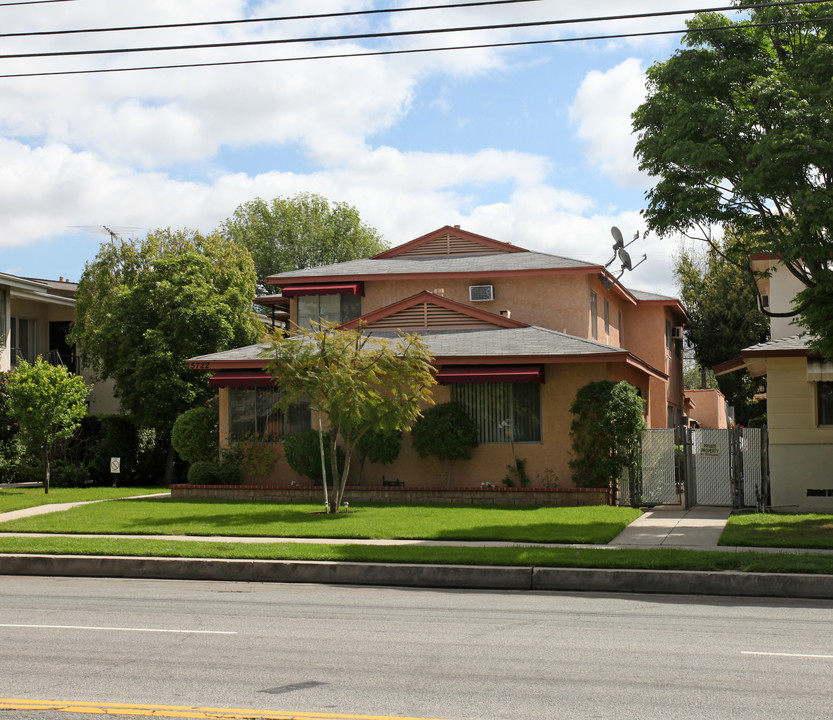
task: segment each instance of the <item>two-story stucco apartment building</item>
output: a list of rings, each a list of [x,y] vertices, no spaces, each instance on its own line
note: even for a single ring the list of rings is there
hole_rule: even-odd
[[[833,372],[833,364],[810,351],[810,340],[805,328],[792,317],[776,315],[770,319],[771,340],[742,350],[740,358],[728,361],[714,370],[719,374],[746,368],[755,377],[766,376],[767,421],[769,436],[769,452],[771,505],[776,511],[833,512]],[[794,297],[805,287],[774,255],[759,254],[751,257],[753,269],[762,274],[756,282],[766,308],[775,313],[785,314],[792,310]]]
[[[434,402],[461,401],[479,427],[480,444],[471,461],[455,465],[454,486],[477,487],[486,481],[498,485],[512,459],[510,441],[514,441],[516,456],[525,458],[532,479],[550,469],[565,486],[570,484],[570,407],[580,387],[595,380],[628,381],[640,390],[649,427],[677,426],[684,416],[681,333],[687,315],[679,301],[673,298],[628,290],[600,265],[532,251],[448,225],[374,257],[273,275],[266,281],[281,292],[271,298],[292,327],[323,319],[354,327],[361,319],[374,335],[405,331],[422,333],[431,351],[439,384],[434,391]],[[192,367],[214,371],[210,383],[219,388],[222,444],[264,435],[272,419],[275,393],[280,393],[280,379],[273,383],[263,370],[260,345],[190,359]],[[442,483],[439,462],[417,457],[406,432],[402,453],[393,465],[365,468],[365,482],[378,484],[383,474],[414,486],[432,487]],[[310,412],[299,406],[281,424],[293,431],[311,426]],[[279,462],[269,482],[309,484]]]

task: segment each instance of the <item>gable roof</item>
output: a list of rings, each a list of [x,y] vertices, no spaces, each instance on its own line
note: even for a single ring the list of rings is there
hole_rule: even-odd
[[[361,323],[366,324],[369,330],[376,331],[397,330],[410,331],[453,330],[493,327],[527,327],[528,324],[457,302],[428,291],[423,291],[414,295],[367,314],[343,325],[347,328],[355,328]]]
[[[526,364],[625,363],[653,377],[665,380],[667,375],[626,350],[535,326],[525,326],[421,333],[427,345],[435,365],[443,366],[450,365]],[[191,369],[204,370],[237,369],[261,369],[266,361],[260,354],[269,347],[261,344],[190,358],[188,362]],[[395,337],[397,332],[374,332],[372,337]]]
[[[408,242],[385,251],[376,255],[373,259],[382,259],[394,257],[413,257],[487,254],[528,252],[526,249],[460,229],[459,225],[451,227],[447,225],[439,229]]]
[[[399,279],[415,279],[430,276],[447,276],[466,278],[548,274],[601,272],[604,268],[597,264],[531,251],[514,253],[499,253],[479,255],[457,255],[447,256],[374,258],[354,260],[328,265],[284,272],[265,278],[268,284],[283,287],[299,283],[377,280],[389,277]]]

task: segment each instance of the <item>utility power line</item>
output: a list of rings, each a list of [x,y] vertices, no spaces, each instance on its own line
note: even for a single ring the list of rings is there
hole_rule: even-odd
[[[188,28],[291,21],[298,20],[332,19],[336,18],[412,12],[430,10],[439,10],[536,2],[542,0],[479,0],[474,2],[459,2],[448,4],[338,12],[258,18],[241,18],[225,20],[148,25],[105,27],[57,30],[35,31],[12,33],[0,33],[0,38],[49,36],[76,34],[86,34],[108,32],[141,31],[167,29],[181,29]]]
[[[10,78],[97,74],[105,73],[229,66],[331,59],[338,59],[478,49],[501,48],[646,37],[720,30],[731,31],[741,28],[772,27],[815,23],[815,19],[791,19],[782,21],[736,25],[612,34],[541,40],[532,40],[425,48],[342,53],[248,60],[238,60],[139,66],[118,68],[105,68],[0,74],[0,78]],[[480,28],[460,28],[453,30],[435,30],[385,34],[368,34],[364,36],[347,36],[314,38],[310,41],[365,37],[374,37],[403,34],[417,34],[425,32],[448,32],[478,29],[498,29],[516,25],[484,26]],[[792,1],[744,6],[729,6],[724,9],[739,10],[765,7],[816,4],[825,4],[826,0]],[[531,24],[564,24],[572,22],[635,18],[644,17],[635,14],[630,16],[612,16],[591,19],[550,21]],[[64,54],[102,54],[109,51],[75,51],[75,52],[38,55],[20,55],[0,56],[0,59],[52,56]],[[696,10],[686,11],[668,11],[644,14],[645,17],[670,14],[687,14],[701,12]],[[304,42],[300,39],[284,39],[277,41],[263,41],[273,43]],[[161,50],[186,49],[183,47],[165,47]],[[136,52],[140,49],[129,49],[115,52]],[[243,43],[243,45],[260,44],[256,43]],[[718,7],[709,11],[720,11]],[[520,26],[530,26],[526,23]]]
[[[526,29],[594,22],[604,22],[654,18],[698,13],[704,10],[684,10],[662,11],[569,19],[543,20],[515,23],[435,28],[336,35],[283,38],[268,40],[252,40],[176,45],[55,51],[6,54],[0,54],[0,59],[25,59],[55,57],[86,56],[168,51],[219,49],[273,45],[381,39],[468,32]],[[742,6],[730,5],[708,9],[713,12],[806,4],[816,4],[824,0],[784,0],[779,3],[770,3]]]

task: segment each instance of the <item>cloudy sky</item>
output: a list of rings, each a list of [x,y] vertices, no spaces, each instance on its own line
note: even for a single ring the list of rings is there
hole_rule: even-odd
[[[452,0],[49,0],[27,3],[0,2],[0,271],[26,276],[77,279],[106,236],[93,230],[106,226],[134,235],[159,227],[186,227],[209,232],[247,200],[312,192],[350,204],[394,246],[447,224],[536,250],[601,263],[611,259],[611,225],[619,226],[627,240],[645,227],[639,214],[650,179],[637,171],[629,116],[644,97],[644,70],[675,52],[680,35],[584,40],[580,38],[683,29],[686,15],[559,24],[555,21],[724,6],[719,2],[670,0],[519,1],[466,7],[345,15],[339,13],[457,4]],[[624,280],[629,287],[675,294],[669,263],[678,243],[649,236],[629,248],[636,262],[645,252],[649,259]],[[110,32],[53,34],[59,30],[171,25],[313,14],[327,17]],[[538,44],[344,57],[364,53],[529,42]],[[94,50],[155,48],[199,44],[191,49],[89,54]],[[78,71],[150,66],[162,69],[85,74]],[[160,67],[262,60],[273,61],[185,68]],[[455,33],[402,33],[468,27]],[[525,28],[470,28],[530,23]]]

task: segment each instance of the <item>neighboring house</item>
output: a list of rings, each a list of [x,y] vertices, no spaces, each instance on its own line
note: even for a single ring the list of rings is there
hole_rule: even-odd
[[[560,478],[562,487],[570,485],[570,407],[580,387],[597,380],[628,381],[640,390],[649,427],[675,426],[682,422],[684,407],[682,376],[682,328],[687,314],[675,298],[628,290],[600,265],[531,251],[453,227],[447,226],[373,257],[271,276],[266,282],[282,291],[272,302],[293,327],[322,319],[353,327],[361,320],[376,337],[403,331],[423,334],[438,371],[434,399],[438,403],[454,400],[465,404],[479,428],[480,444],[471,461],[454,465],[454,486],[478,488],[483,481],[499,485],[514,454],[526,459],[529,477],[543,476],[549,470]],[[279,439],[272,407],[280,386],[272,387],[259,356],[263,346],[252,346],[190,359],[190,367],[215,371],[210,383],[220,389],[221,443],[257,436],[267,440]],[[407,436],[400,457],[393,465],[365,468],[365,481],[379,484],[382,475],[415,486],[439,486],[442,482],[438,460],[418,458]],[[277,425],[290,432],[311,426],[309,409],[299,405]],[[279,464],[272,480],[302,481]]]
[[[776,510],[833,512],[833,363],[826,363],[808,350],[809,338],[802,327],[791,318],[772,317],[771,322],[771,340],[742,350],[741,358],[727,362],[715,368],[715,373],[724,373],[746,368],[755,377],[766,376],[766,389],[771,495],[771,505]],[[777,314],[792,310],[792,300],[804,286],[772,255],[757,255],[752,258],[753,269],[770,274],[756,281],[766,308]]]
[[[688,389],[684,390],[688,426],[709,429],[727,429],[733,420],[730,416],[728,401],[719,389]]]
[[[75,294],[77,285],[61,278],[57,281],[18,277],[0,272],[0,372],[11,370],[21,359],[33,364],[39,356],[53,364],[65,366],[73,372],[84,375],[89,383],[88,373],[82,371],[74,348],[67,340],[67,334],[75,317]],[[89,410],[94,413],[117,413],[118,406],[113,394],[112,383],[106,382],[95,385],[89,397]]]

